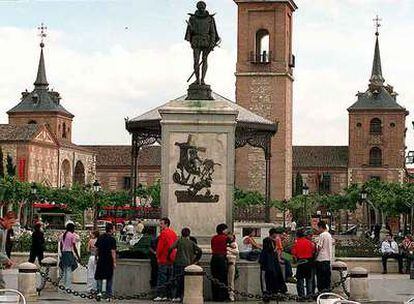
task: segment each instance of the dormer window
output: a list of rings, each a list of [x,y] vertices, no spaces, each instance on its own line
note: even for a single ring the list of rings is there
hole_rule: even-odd
[[[255,63],[269,63],[271,62],[270,41],[270,35],[268,30],[264,29],[261,29],[257,31],[256,35],[256,39],[255,43],[256,49],[254,53],[252,51],[251,56],[251,61]]]
[[[33,104],[37,105],[39,102],[39,98],[38,93],[37,95],[36,93],[32,95],[32,100]]]

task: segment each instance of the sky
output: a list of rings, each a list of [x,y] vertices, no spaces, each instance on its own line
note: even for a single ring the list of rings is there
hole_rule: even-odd
[[[47,76],[50,87],[61,93],[63,106],[74,114],[73,141],[78,144],[127,144],[131,140],[124,126],[124,117],[132,118],[184,94],[187,87],[186,80],[192,70],[191,48],[184,38],[187,14],[194,11],[196,0],[64,0],[0,0],[0,123],[7,123],[6,111],[18,103],[22,91],[33,88],[40,48],[37,28],[43,21],[48,27],[45,51]],[[295,0],[299,8],[294,14],[293,49],[296,59],[293,110],[293,140],[295,145],[348,145],[348,114],[346,109],[356,101],[355,93],[367,90],[374,49],[374,19],[377,14],[383,19],[380,31],[380,43],[384,78],[399,93],[398,102],[413,113],[414,87],[412,83],[412,70],[414,66],[414,23],[412,19],[414,0]],[[211,54],[207,81],[216,92],[234,100],[237,32],[237,8],[233,0],[207,0],[208,10],[216,15],[216,21],[223,44]],[[407,119],[407,147],[414,149],[414,134],[411,114]]]

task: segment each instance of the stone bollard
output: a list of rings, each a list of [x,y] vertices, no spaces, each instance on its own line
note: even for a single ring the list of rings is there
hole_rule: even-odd
[[[369,291],[368,274],[368,270],[365,269],[361,267],[357,267],[350,270],[350,300],[361,302],[361,301],[365,301],[369,300]]]
[[[203,291],[203,285],[204,271],[200,266],[196,265],[191,265],[185,268],[184,289],[184,293],[183,304],[204,304]]]
[[[331,285],[333,288],[333,292],[340,295],[345,296],[345,292],[343,288],[343,284],[336,286],[341,280],[341,272],[343,277],[347,276],[348,271],[347,264],[341,261],[337,261],[332,263],[332,268]],[[349,290],[349,279],[347,279],[344,284],[346,289]]]
[[[18,265],[18,289],[24,296],[27,300],[32,301],[36,301],[38,296],[37,297],[36,282],[36,274],[39,268],[35,264],[27,262]]]
[[[45,257],[41,262],[41,266],[45,267],[49,269],[48,276],[52,281],[53,282],[57,282],[58,280],[58,270],[57,261],[55,258],[49,257]],[[51,291],[57,291],[58,287],[47,281],[44,287],[44,290]]]

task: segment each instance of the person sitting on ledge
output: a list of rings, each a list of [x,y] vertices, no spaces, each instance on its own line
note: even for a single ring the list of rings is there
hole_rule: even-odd
[[[242,240],[242,243],[240,247],[240,252],[239,254],[241,259],[244,259],[250,261],[257,261],[260,255],[261,249],[261,245],[258,244],[253,237],[254,233],[253,229],[249,228],[248,227],[245,231],[246,234]]]
[[[398,245],[393,238],[391,234],[387,234],[381,246],[382,257],[383,271],[382,273],[385,274],[387,273],[387,260],[390,258],[396,259],[398,261],[398,265],[399,273],[401,274],[403,273],[402,264],[402,257],[399,253],[399,249]]]

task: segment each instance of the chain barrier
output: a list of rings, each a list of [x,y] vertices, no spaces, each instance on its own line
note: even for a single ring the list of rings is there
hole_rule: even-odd
[[[100,301],[102,299],[106,299],[111,298],[117,300],[132,300],[149,299],[153,295],[154,291],[144,292],[129,296],[127,295],[115,295],[111,297],[107,296],[105,293],[99,294],[96,291],[87,293],[76,291],[59,284],[63,276],[63,272],[59,277],[57,282],[53,282],[49,275],[51,269],[47,266],[45,271],[39,270],[42,280],[41,286],[37,289],[38,295],[43,290],[47,282],[51,283],[54,286],[63,291],[76,297],[80,297],[80,298]],[[214,284],[222,288],[247,301],[252,300],[258,300],[267,303],[271,301],[284,302],[295,301],[299,298],[296,295],[286,293],[284,294],[272,294],[264,292],[263,294],[255,294],[247,292],[239,291],[229,286],[210,275],[206,273],[206,278]],[[346,286],[346,282],[350,275],[351,274],[344,275],[344,271],[340,270],[339,269],[341,280],[333,284],[331,290],[341,286],[346,296],[349,298],[350,294]],[[158,288],[160,289],[170,289],[184,274],[176,275],[163,285]],[[82,267],[87,268],[87,266],[81,264]]]
[[[40,291],[43,290],[47,282],[58,288],[58,289],[76,297],[79,297],[83,299],[87,299],[99,301],[103,299],[126,300],[146,300],[150,299],[153,295],[154,291],[144,292],[138,293],[134,295],[118,295],[108,296],[105,292],[101,293],[98,293],[95,291],[88,293],[76,291],[59,284],[59,283],[63,275],[62,273],[57,282],[53,282],[49,276],[50,270],[48,266],[45,271],[40,270],[39,272],[42,278],[42,284],[40,288],[38,288],[38,292],[40,295]],[[172,287],[176,283],[178,279],[184,276],[184,274],[176,275],[163,285],[158,288],[161,289],[168,289]],[[86,268],[88,267],[81,265]]]
[[[214,284],[218,285],[220,288],[227,289],[228,292],[231,292],[235,294],[233,295],[239,296],[243,299],[247,301],[254,300],[260,300],[266,303],[271,301],[269,300],[280,302],[296,301],[299,298],[295,295],[286,293],[284,294],[272,294],[265,292],[262,294],[254,294],[237,290],[221,282],[217,279],[208,274],[206,274],[207,279],[213,283]]]
[[[342,287],[344,293],[348,298],[350,297],[350,293],[347,289],[346,282],[349,277],[350,279],[350,274],[344,275],[344,271],[342,270],[338,270],[340,274],[340,278],[341,278],[339,282],[334,283],[331,288],[331,290],[332,290],[340,286]]]

